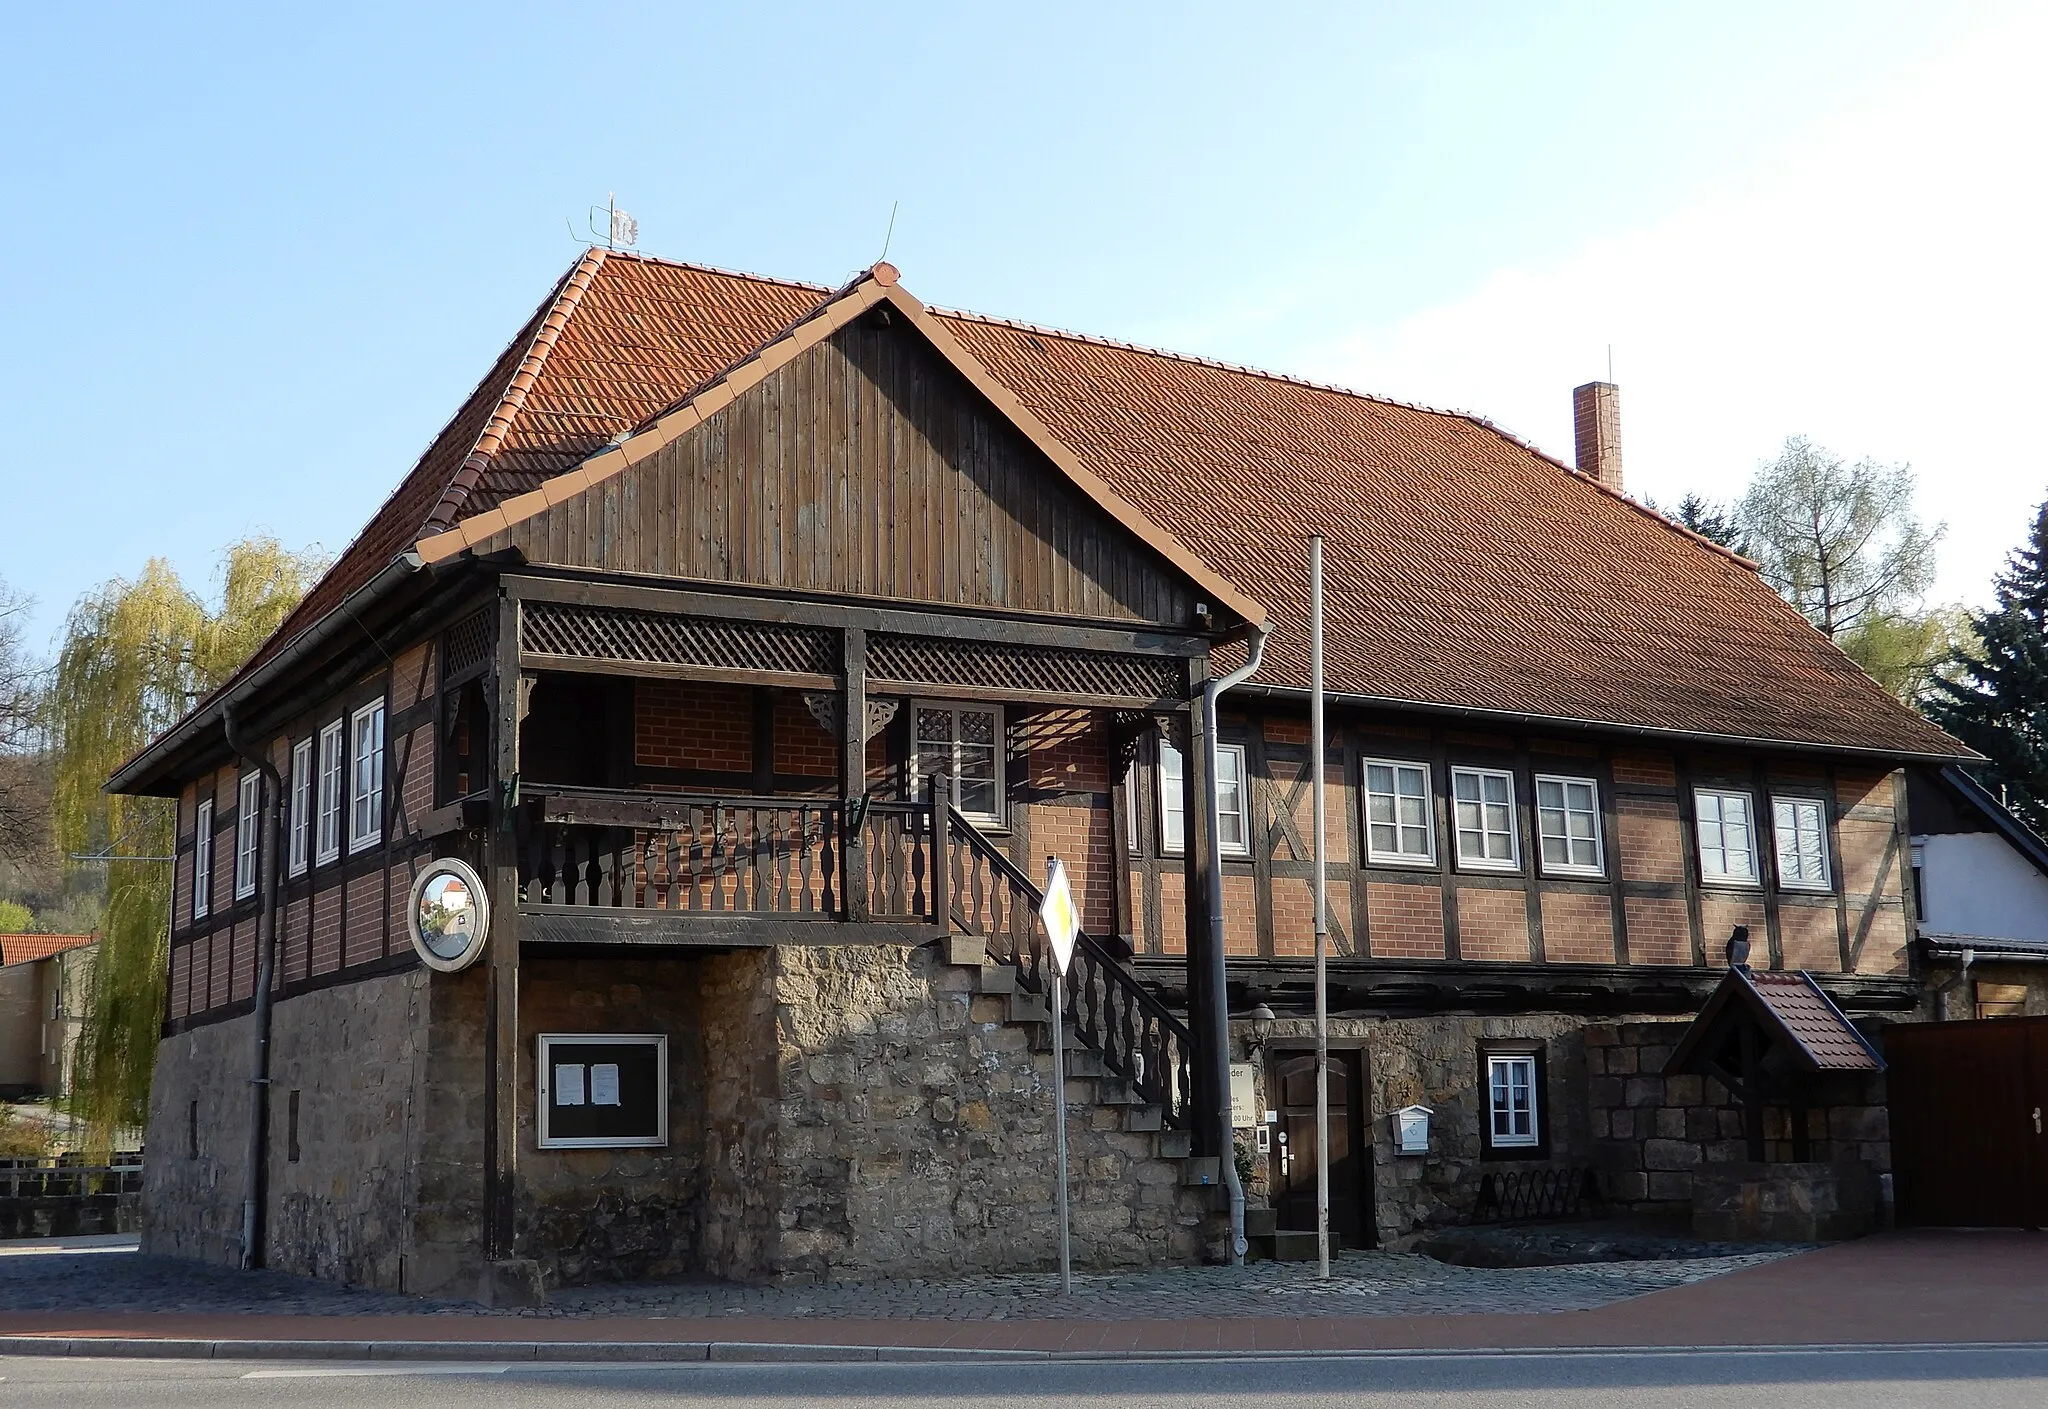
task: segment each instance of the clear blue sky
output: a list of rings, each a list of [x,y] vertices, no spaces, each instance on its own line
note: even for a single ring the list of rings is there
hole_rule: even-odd
[[[0,112],[0,243],[10,275],[0,349],[0,575],[40,599],[31,639],[47,640],[78,593],[159,553],[204,583],[223,544],[254,530],[338,550],[398,479],[576,252],[567,227],[616,190],[651,253],[828,282],[874,260],[900,201],[890,256],[925,300],[1099,332],[1480,410],[1568,455],[1568,386],[1600,374],[1615,339],[1632,486],[1732,490],[1784,434],[1805,430],[1849,453],[1914,461],[1945,484],[1996,457],[2011,477],[1945,588],[1975,596],[2048,478],[2025,428],[1965,451],[1896,420],[1897,386],[1815,387],[1816,427],[1797,396],[1716,433],[1734,396],[1674,353],[1702,272],[1672,250],[1716,248],[1715,219],[1753,229],[1742,202],[1774,201],[1787,224],[1827,226],[1826,249],[1854,248],[1897,222],[1857,216],[1872,186],[1833,191],[1814,209],[1782,195],[1887,122],[1914,124],[1909,97],[1988,88],[2027,6],[1769,4],[1124,5],[31,6],[10,13]],[[1914,343],[1998,335],[1944,325],[1958,258],[1943,236],[1883,258],[1884,287],[1843,293],[1859,306],[1904,296],[1936,325]],[[2030,155],[2020,186],[2039,175],[2040,106],[2021,105],[1968,119]],[[1870,178],[1906,204],[1954,163],[1951,151]],[[1637,270],[1595,317],[1571,314],[1583,270]],[[1770,344],[1788,341],[1764,308],[1744,315]],[[1741,387],[1740,348],[1713,361]]]

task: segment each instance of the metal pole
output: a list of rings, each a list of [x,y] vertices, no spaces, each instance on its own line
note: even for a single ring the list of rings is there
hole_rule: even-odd
[[[1066,1097],[1064,1087],[1063,1029],[1063,981],[1057,960],[1050,965],[1052,972],[1052,1048],[1056,1117],[1057,1183],[1057,1206],[1061,1287],[1063,1294],[1071,1295],[1072,1290],[1069,1216]]]
[[[1317,1238],[1320,1279],[1328,1280],[1331,1274],[1330,1211],[1327,955],[1328,951],[1324,701],[1323,678],[1323,538],[1318,534],[1310,537],[1311,589],[1311,791],[1313,800],[1314,914],[1316,1082]]]

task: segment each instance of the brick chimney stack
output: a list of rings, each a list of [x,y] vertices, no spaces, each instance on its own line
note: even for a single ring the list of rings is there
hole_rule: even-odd
[[[1623,470],[1620,438],[1618,386],[1611,382],[1596,381],[1576,387],[1573,396],[1577,469],[1619,494],[1623,490]]]

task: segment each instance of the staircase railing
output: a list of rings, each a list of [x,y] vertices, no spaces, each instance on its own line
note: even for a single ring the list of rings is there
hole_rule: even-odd
[[[1127,1082],[1144,1101],[1160,1106],[1169,1129],[1189,1128],[1193,1033],[1097,939],[1084,931],[1079,935],[1064,986],[1066,1018],[1080,1042],[1100,1055],[1108,1073]],[[1018,970],[1023,987],[1036,994],[1050,991],[1049,946],[1038,916],[1044,891],[949,803],[937,803],[949,820],[938,861],[939,892],[953,926],[984,939],[989,956]]]

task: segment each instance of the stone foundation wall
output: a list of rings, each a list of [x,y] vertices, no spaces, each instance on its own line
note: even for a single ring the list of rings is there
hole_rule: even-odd
[[[735,1279],[760,1278],[773,1266],[779,1222],[773,1183],[778,1148],[776,1112],[779,1065],[776,1054],[775,954],[768,950],[739,950],[703,959],[700,1004],[703,1028],[704,1092],[703,1169],[706,1212],[700,1234],[702,1269],[711,1275]]]
[[[929,947],[845,946],[777,949],[761,976],[773,983],[777,1074],[772,1179],[777,1204],[768,1270],[790,1279],[841,1280],[1048,1268],[1057,1264],[1050,1054],[1033,1051],[1030,1028],[1005,1022],[1004,999],[971,994],[973,971],[945,965]],[[1154,1157],[1154,1135],[1121,1130],[1121,1108],[1092,1105],[1093,1081],[1071,1082],[1070,1162],[1075,1265],[1128,1267],[1200,1261],[1214,1228],[1207,1193],[1180,1187],[1180,1163]]]
[[[410,1250],[418,1124],[415,1088],[422,1060],[429,977],[423,969],[313,991],[281,1002],[273,1009],[265,1263],[272,1268],[334,1281],[397,1290],[405,1287],[403,1260]],[[291,1105],[295,1094],[298,1102],[297,1159],[292,1159]],[[247,1046],[238,1055],[246,1079]]]
[[[1510,1017],[1446,1016],[1330,1020],[1333,1047],[1363,1048],[1366,1057],[1364,1109],[1371,1151],[1372,1218],[1380,1245],[1399,1247],[1429,1228],[1465,1223],[1470,1218],[1485,1172],[1592,1166],[1595,1156],[1586,1102],[1584,1018],[1565,1015],[1528,1014]],[[1487,1039],[1539,1040],[1543,1045],[1544,1088],[1540,1099],[1548,1146],[1542,1158],[1489,1158],[1481,1140],[1485,1115],[1480,1043]],[[1252,1061],[1257,1069],[1261,1111],[1276,1104],[1264,1071],[1268,1055],[1313,1044],[1313,1023],[1303,1018],[1256,1023],[1240,1020],[1232,1023],[1235,1059]],[[1414,1103],[1431,1108],[1431,1145],[1427,1155],[1403,1154],[1397,1151],[1391,1113]],[[1262,1200],[1268,1195],[1266,1160],[1255,1160],[1252,1192]]]
[[[666,1277],[698,1270],[706,1082],[699,1002],[702,960],[686,954],[659,958],[527,958],[522,961],[520,1011],[518,1234],[520,1255],[540,1261],[550,1283],[560,1285]],[[667,1033],[669,1040],[669,1143],[665,1148],[543,1149],[538,1145],[536,1071],[539,1033]]]
[[[1589,1120],[1604,1189],[1612,1203],[1642,1212],[1681,1211],[1692,1204],[1694,1172],[1705,1163],[1740,1163],[1748,1158],[1741,1108],[1718,1082],[1697,1076],[1662,1076],[1664,1065],[1688,1025],[1679,1021],[1590,1025],[1584,1032]],[[1840,1077],[1817,1086],[1815,1103],[1807,1112],[1810,1160],[1819,1163],[1855,1158],[1881,1174],[1891,1169],[1887,1110],[1882,1077]],[[1766,1160],[1774,1164],[1793,1160],[1791,1113],[1770,1107],[1765,1112]]]
[[[251,1019],[245,1016],[198,1028],[159,1042],[145,1144],[142,1252],[233,1265],[240,1259],[240,1202],[243,1192],[248,1106]]]
[[[414,1204],[409,1173],[414,1163],[414,1087],[427,976],[414,971],[321,989],[277,1003],[272,1018],[266,1265],[286,1271],[390,1289],[401,1288]],[[143,1248],[150,1253],[234,1265],[241,1255],[253,1017],[244,1016],[186,1031],[160,1043],[151,1098],[143,1198]],[[291,1093],[298,1092],[298,1160],[291,1159]]]
[[[411,1204],[410,1243],[403,1266],[402,1291],[470,1295],[482,1262],[485,1105],[483,1075],[485,1067],[484,1016],[488,966],[481,963],[457,975],[422,974],[426,1039],[416,1046],[413,1198]]]

